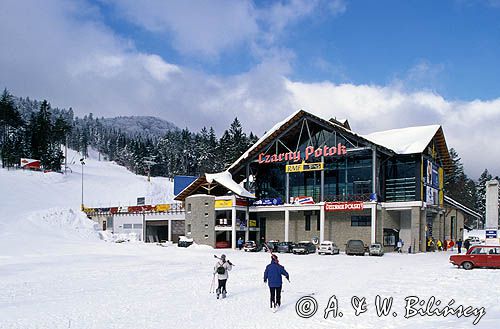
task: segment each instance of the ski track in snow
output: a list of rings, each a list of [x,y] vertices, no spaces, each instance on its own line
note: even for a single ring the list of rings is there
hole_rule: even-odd
[[[61,328],[155,328],[288,328],[497,328],[500,321],[499,270],[479,269],[465,271],[448,264],[450,252],[411,255],[390,253],[382,257],[366,257],[303,255],[279,255],[280,261],[290,274],[291,284],[284,280],[281,307],[275,314],[269,310],[269,290],[263,282],[263,270],[270,260],[269,254],[215,249],[205,246],[193,246],[189,248],[161,247],[153,244],[131,243],[114,244],[99,240],[94,223],[79,211],[81,192],[81,165],[71,164],[73,172],[67,175],[0,170],[0,329]],[[151,183],[113,163],[96,161],[93,155],[86,163],[84,175],[84,199],[87,206],[134,205],[136,196],[144,196],[152,203],[172,201],[172,184],[168,179],[153,177]],[[434,296],[445,304],[452,298],[459,304],[486,308],[486,314],[476,327],[472,325],[473,318],[441,317],[424,317],[404,318],[404,297],[413,295],[425,299]],[[215,294],[209,292],[215,260],[213,254],[225,253],[235,265],[229,275],[227,299],[217,300]],[[305,294],[317,299],[319,309],[312,318],[302,319],[295,314],[295,302]],[[393,309],[399,316],[378,318],[374,309],[375,295],[394,298]],[[332,294],[337,297],[343,318],[323,319],[323,313]],[[368,312],[356,317],[350,303],[352,296],[367,297]],[[68,158],[79,160],[78,154],[73,152]]]

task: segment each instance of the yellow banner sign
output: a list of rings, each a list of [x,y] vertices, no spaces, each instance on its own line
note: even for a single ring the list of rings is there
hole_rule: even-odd
[[[319,171],[324,169],[324,164],[323,162],[311,163],[304,163],[304,162],[300,164],[286,165],[286,172],[289,173],[300,172],[315,171]]]
[[[249,220],[249,227],[256,227],[257,225],[257,221],[255,220]]]
[[[228,208],[232,207],[232,200],[216,200],[215,203],[215,208]]]

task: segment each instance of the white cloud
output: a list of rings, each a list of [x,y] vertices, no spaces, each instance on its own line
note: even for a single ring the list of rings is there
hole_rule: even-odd
[[[275,41],[289,25],[293,24],[319,11],[326,15],[335,16],[342,14],[346,9],[345,0],[312,0],[308,1],[298,0],[274,1],[263,7],[257,8],[253,1],[247,0],[238,1],[230,0],[203,0],[179,1],[145,0],[141,1],[129,0],[105,0],[111,3],[118,13],[134,24],[147,30],[164,36],[165,43],[171,41],[177,51],[203,59],[215,59],[224,51],[230,51],[240,46],[261,50],[276,47]]]
[[[217,56],[220,52],[239,45],[253,38],[258,33],[258,27],[254,15],[254,10],[250,1],[216,0],[171,1],[155,0],[145,0],[141,1],[129,0],[111,1],[121,14],[130,21],[150,31],[165,35],[165,43],[170,36],[173,41],[173,45],[178,51],[192,55]]]

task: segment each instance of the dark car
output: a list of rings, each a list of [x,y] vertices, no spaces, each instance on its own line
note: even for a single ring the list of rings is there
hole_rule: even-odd
[[[291,253],[295,244],[292,242],[280,242],[279,244],[278,242],[277,251],[279,253]]]
[[[475,267],[479,267],[500,268],[500,246],[492,246],[479,245],[470,247],[466,254],[458,254],[450,256],[449,262],[459,267],[463,267],[464,269],[469,270]]]
[[[266,252],[269,252],[268,248],[269,248],[271,252],[276,252],[278,251],[278,247],[279,241],[273,240],[271,240],[267,242],[263,246]]]
[[[188,247],[193,244],[193,240],[192,238],[188,238],[184,236],[180,236],[179,239],[178,243],[178,247]]]
[[[249,240],[244,244],[243,248],[245,252],[254,252],[261,251],[263,247],[254,241]]]
[[[365,252],[365,246],[362,240],[349,240],[346,245],[346,255],[359,255],[364,256]]]
[[[295,254],[304,254],[315,253],[316,251],[316,247],[313,243],[305,241],[301,241],[303,242],[300,242],[292,248],[292,252]]]

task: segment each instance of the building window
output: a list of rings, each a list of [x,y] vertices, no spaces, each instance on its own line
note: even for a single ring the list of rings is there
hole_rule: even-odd
[[[142,224],[133,224],[133,228],[136,229],[142,229]]]
[[[187,232],[186,232],[188,235],[191,234],[191,224],[187,224]]]
[[[133,225],[132,227],[132,224],[123,224],[123,229],[132,229]]]
[[[208,217],[210,215],[207,213],[205,213],[205,217]]]
[[[187,206],[187,211],[190,212],[191,212],[191,207],[192,207],[191,203],[188,203]]]
[[[208,207],[209,203],[207,202],[205,202],[205,206]]]
[[[396,246],[397,234],[396,236],[397,232],[395,230],[391,229],[385,229],[383,230],[384,238],[384,246],[390,246],[394,247]]]
[[[317,223],[316,227],[317,226],[316,230],[319,231],[320,231],[321,227],[320,226],[320,211],[316,211],[317,220],[316,225]]]
[[[311,229],[311,216],[312,215],[309,214],[305,215],[305,229],[306,231],[310,231]]]
[[[204,237],[206,239],[208,239],[209,235],[207,234],[205,234]]]
[[[205,229],[208,229],[208,223],[205,223]]]
[[[362,226],[366,227],[367,226],[371,226],[371,217],[369,216],[351,216],[351,226],[355,226],[359,227]]]

